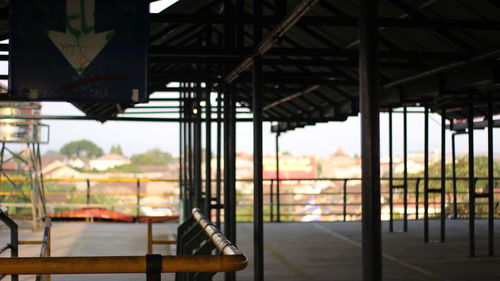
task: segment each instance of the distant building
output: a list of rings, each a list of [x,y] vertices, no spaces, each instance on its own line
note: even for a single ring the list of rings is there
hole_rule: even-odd
[[[49,163],[45,166],[42,168],[42,172],[45,178],[81,178],[82,174],[79,172],[69,167],[59,160],[56,160]]]
[[[86,162],[83,160],[79,158],[75,158],[77,159],[69,159],[67,162],[67,164],[71,167],[76,168],[83,169],[87,167],[88,167],[88,162]]]
[[[90,169],[94,169],[99,171],[103,171],[108,169],[114,167],[122,165],[130,164],[130,160],[126,158],[123,156],[116,154],[107,154],[93,160],[90,160],[89,163]]]

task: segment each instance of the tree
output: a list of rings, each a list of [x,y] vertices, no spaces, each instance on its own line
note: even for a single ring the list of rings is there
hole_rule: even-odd
[[[123,156],[123,152],[121,147],[118,143],[117,145],[112,145],[110,151],[111,154],[115,154]]]
[[[98,157],[103,154],[103,150],[98,146],[94,143],[88,140],[79,140],[77,141],[73,141],[66,144],[60,149],[60,153],[65,155],[69,157],[75,157],[86,156],[91,158],[94,157]]]
[[[145,152],[140,154],[136,154],[131,157],[131,160],[132,164],[139,165],[156,165],[156,166],[169,164],[175,161],[174,157],[169,153],[156,148]]]

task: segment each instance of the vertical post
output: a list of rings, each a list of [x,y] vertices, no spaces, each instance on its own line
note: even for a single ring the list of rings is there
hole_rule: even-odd
[[[419,218],[419,186],[421,179],[422,178],[418,178],[416,179],[415,192],[415,208],[416,210],[415,215],[415,219],[418,220]]]
[[[456,137],[456,133],[453,133],[452,136],[452,178],[453,198],[453,218],[456,219],[458,218],[457,193],[457,186],[456,165],[456,154],[455,145]]]
[[[264,253],[263,245],[264,241],[263,230],[263,180],[263,144],[262,125],[263,121],[262,102],[262,64],[261,57],[258,56],[254,58],[253,69],[253,162],[254,202],[254,281],[260,281],[264,280]],[[262,26],[258,25],[253,25],[254,47],[258,46],[262,38]],[[254,16],[262,16],[263,0],[253,0],[253,12]]]
[[[347,187],[348,179],[344,179],[343,188],[343,220],[344,222],[347,221]]]
[[[404,163],[403,180],[404,211],[403,219],[404,221],[403,231],[406,232],[408,231],[408,152],[407,129],[407,108],[406,104],[403,108],[403,154],[404,160],[403,158]]]
[[[205,115],[206,121],[206,128],[205,137],[206,135],[205,144],[206,148],[205,149],[205,159],[206,163],[205,177],[206,182],[205,183],[205,214],[208,219],[211,220],[211,215],[212,193],[212,177],[211,173],[212,169],[211,162],[212,157],[211,142],[211,136],[212,138],[211,129],[211,123],[212,121],[211,116],[212,112],[211,101],[211,85],[210,88],[207,84],[206,100],[205,98],[206,107],[206,111]]]
[[[260,57],[254,58],[253,71],[253,131],[254,143],[253,160],[254,204],[254,280],[264,280],[263,245],[263,180],[263,169],[262,165],[263,159],[263,147],[262,124],[263,120],[262,115],[262,66]],[[262,8],[260,0],[255,0],[253,3]]]
[[[152,254],[153,252],[153,242],[152,225],[152,221],[153,220],[149,219],[147,221],[147,254]]]
[[[269,198],[269,202],[270,218],[269,220],[270,222],[274,222],[274,181],[272,178],[270,181]]]
[[[192,174],[193,167],[193,163],[192,136],[193,132],[192,119],[192,103],[191,94],[189,91],[188,96],[189,101],[186,108],[186,112],[188,119],[186,126],[187,126],[187,176],[187,185],[188,200],[186,208],[187,212],[186,213],[189,217],[190,211],[193,207],[193,172]]]
[[[200,83],[197,83],[197,89],[195,101],[195,110],[196,108],[194,127],[195,125],[194,134],[194,168],[195,190],[195,207],[202,208],[201,204],[202,200],[202,146],[201,148],[202,143],[201,120],[202,109],[200,105],[201,97]]]
[[[494,162],[493,139],[493,126],[494,128],[493,119],[493,106],[492,95],[493,94],[489,93],[488,98],[488,111],[487,115],[488,127],[488,255],[493,257],[494,253]]]
[[[182,107],[182,93],[180,93],[179,96],[179,120],[180,118],[179,127],[179,181],[179,193],[180,191],[179,197],[181,204],[180,203],[181,208],[180,213],[181,222],[185,219],[186,215],[183,207],[185,203],[185,200],[183,184],[183,164],[182,166],[183,160],[183,123],[182,118],[183,120]],[[182,88],[182,83],[181,86]]]
[[[141,187],[140,180],[141,179],[137,178],[136,183],[136,218],[137,222],[139,222],[140,214],[140,191]]]
[[[393,127],[392,112],[392,108],[389,108],[388,112],[389,126],[388,130],[389,132],[388,141],[389,139],[389,177],[388,181],[389,201],[389,231],[393,233],[393,137]]]
[[[87,178],[86,181],[86,205],[89,205],[90,204],[91,192],[90,179]]]
[[[228,239],[236,244],[235,210],[235,204],[236,198],[235,185],[233,180],[233,176],[235,169],[235,149],[234,145],[235,137],[235,124],[233,116],[234,106],[233,108],[232,86],[224,82],[224,169],[224,231]],[[227,23],[223,26],[224,46],[228,48],[234,47],[235,33],[234,25]],[[223,0],[224,11],[223,12],[225,16],[234,16],[234,6],[230,0]],[[225,275],[225,281],[232,281],[236,280],[236,274],[233,272],[227,272]]]
[[[378,1],[366,0],[359,0],[359,67],[361,123],[362,175],[362,207],[363,211],[362,226],[362,249],[363,281],[369,281],[382,280],[382,266],[380,206],[380,144],[379,115],[380,111],[378,54]]]
[[[446,219],[446,209],[445,205],[446,201],[446,110],[443,108],[441,112],[441,200],[440,229],[440,241],[445,243]]]
[[[220,207],[221,203],[221,180],[222,182],[221,173],[221,154],[222,149],[221,145],[222,143],[221,138],[222,134],[222,124],[221,120],[222,116],[222,95],[219,89],[217,97],[218,97],[217,104],[217,146],[216,175],[216,201],[217,205],[216,214],[216,225],[218,229],[220,229],[221,215],[221,211]]]
[[[275,150],[276,164],[276,202],[277,208],[276,206],[277,216],[277,222],[281,221],[281,216],[280,200],[281,202],[280,195],[280,162],[279,164],[280,159],[279,155],[280,151],[279,146],[279,140],[280,132],[278,131],[276,134]],[[279,130],[279,126],[278,125],[278,130]]]
[[[10,247],[11,257],[15,258],[19,256],[19,251],[18,230],[18,226],[14,221],[9,218],[6,218],[9,220],[4,222],[9,225],[10,231],[10,243],[11,249]],[[18,281],[19,279],[18,275],[12,275],[11,278],[12,281]]]
[[[468,182],[469,180],[469,255],[474,258],[475,254],[475,215],[475,183],[474,160],[474,125],[473,121],[474,113],[474,98],[472,94],[469,94],[468,115],[467,125],[468,131],[468,156],[469,172],[468,170],[469,177]]]
[[[429,242],[429,220],[428,216],[429,200],[429,110],[427,102],[424,111],[424,241],[425,243]]]
[[[184,209],[185,219],[190,215],[189,211],[191,196],[190,197],[189,170],[189,158],[190,160],[188,143],[189,141],[189,137],[188,133],[189,129],[189,125],[188,121],[189,115],[187,111],[188,107],[187,106],[186,98],[187,94],[185,91],[183,94],[183,116],[184,120],[183,129],[183,145],[184,149],[183,150],[184,154],[183,161],[183,165],[184,187]]]

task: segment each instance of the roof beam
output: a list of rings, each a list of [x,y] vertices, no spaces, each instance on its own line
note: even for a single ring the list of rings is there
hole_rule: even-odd
[[[219,48],[215,47],[209,48],[182,47],[160,46],[151,46],[150,51],[151,58],[158,57],[189,57],[212,58],[241,58],[247,56],[244,60],[248,59],[252,62],[254,53],[252,48],[243,47],[241,48]],[[266,55],[281,56],[305,56],[313,58],[325,57],[342,58],[357,58],[358,54],[358,50],[354,49],[344,50],[336,50],[329,48],[288,48],[273,48],[265,53]],[[468,58],[467,55],[459,52],[442,52],[412,51],[382,50],[378,53],[380,58],[393,59],[406,59],[410,58],[431,60],[454,61]],[[245,68],[238,68],[239,71],[243,71],[253,64],[251,63]],[[241,72],[237,72],[238,76]]]
[[[427,24],[431,30],[450,42],[454,45],[468,52],[475,52],[477,49],[459,36],[451,32],[444,27],[439,25],[434,25],[429,20],[424,14],[399,0],[386,0],[392,5],[397,8],[406,13],[417,20],[422,22],[422,24]]]
[[[281,99],[271,103],[263,107],[263,111],[266,111],[274,107],[302,96],[310,93],[320,88],[322,86],[318,85],[314,85],[304,90],[285,97]]]
[[[280,23],[280,19],[274,15],[262,16],[243,15],[239,16],[232,16],[208,14],[202,14],[193,16],[192,14],[150,14],[151,22],[156,23],[209,24],[228,24],[251,25],[275,25]],[[500,30],[500,21],[496,20],[472,20],[450,19],[427,19],[424,21],[418,19],[396,18],[385,17],[379,19],[379,26],[383,27],[404,28],[435,28],[438,26],[442,28],[455,29],[467,29],[496,30]],[[344,26],[357,27],[357,17],[345,16],[304,16],[295,24],[298,26]]]
[[[261,43],[257,47],[252,56],[244,59],[232,70],[228,74],[224,79],[228,83],[230,83],[236,79],[240,74],[253,65],[253,58],[257,56],[261,56],[271,49],[276,42],[291,28],[320,0],[302,0],[288,16],[279,24],[275,27],[267,37],[263,39]]]

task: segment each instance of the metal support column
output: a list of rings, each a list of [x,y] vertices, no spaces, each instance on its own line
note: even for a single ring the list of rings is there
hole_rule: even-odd
[[[253,69],[253,176],[254,188],[253,192],[254,202],[254,218],[253,222],[254,244],[254,281],[264,281],[264,258],[263,203],[263,131],[262,125],[263,121],[262,100],[262,64],[261,57],[258,56],[254,58]],[[258,46],[262,39],[262,25],[253,25],[253,33],[254,47]],[[253,0],[253,12],[254,16],[261,16],[263,12],[263,0]]]
[[[456,219],[458,218],[457,193],[457,186],[456,165],[456,152],[455,147],[456,137],[456,133],[453,133],[452,136],[452,178],[453,198],[453,218]]]
[[[475,254],[475,195],[475,182],[474,159],[474,131],[473,127],[474,107],[474,98],[471,93],[469,96],[467,128],[468,132],[468,156],[469,172],[468,170],[469,177],[468,182],[469,180],[469,255],[474,258]]]
[[[493,129],[494,125],[493,120],[493,106],[492,95],[493,94],[489,93],[488,98],[488,111],[487,115],[488,127],[488,256],[494,256],[494,183],[494,159],[493,136]]]
[[[211,101],[211,86],[207,86],[207,90],[205,98],[205,108],[206,106],[205,115],[206,122],[205,135],[205,215],[210,221],[211,217],[212,191],[212,177],[211,173],[212,169],[211,164],[212,154],[211,145],[211,136],[212,138],[211,129],[211,125],[212,121],[211,116],[212,112]]]
[[[182,100],[182,93],[179,93],[179,116],[180,120],[179,125],[179,186],[180,198],[179,198],[181,203],[180,206],[181,220],[179,221],[183,222],[186,218],[186,214],[184,210],[185,198],[184,185],[183,176],[184,178],[183,161],[184,156],[183,153],[183,129],[184,123],[183,119]]]
[[[440,207],[441,205],[440,222],[440,241],[445,243],[446,219],[446,205],[445,207],[446,199],[446,110],[443,108],[441,112],[441,195],[441,200]]]
[[[389,108],[388,113],[389,126],[388,130],[389,134],[388,138],[389,146],[389,177],[388,181],[389,201],[389,232],[393,232],[394,231],[393,226],[393,208],[394,210],[393,201],[393,119],[392,108]]]
[[[202,131],[202,123],[201,119],[202,109],[200,105],[202,98],[202,94],[200,89],[200,85],[198,82],[196,86],[197,90],[194,105],[194,114],[195,118],[194,125],[194,168],[195,190],[195,198],[194,207],[202,208],[201,204],[202,202]]]
[[[403,231],[406,232],[408,231],[408,142],[407,137],[408,139],[407,132],[407,109],[406,104],[403,108],[403,158],[404,163],[403,180],[404,211],[403,218],[404,223],[403,227]]]
[[[230,100],[229,85],[226,84],[224,94],[224,233],[228,238],[231,234],[231,216],[230,203],[229,205],[231,191],[230,190],[231,187],[230,182],[230,161],[231,163],[230,156],[230,123]]]
[[[192,99],[190,91],[187,96],[189,100],[186,110],[188,120],[186,124],[187,128],[187,179],[188,201],[186,209],[188,210],[187,215],[193,207],[194,196],[193,190],[194,186],[193,181],[193,152],[192,148],[193,141],[192,134],[193,136],[192,115]]]
[[[254,280],[260,281],[264,280],[264,256],[263,254],[264,250],[263,245],[264,241],[263,232],[263,166],[263,144],[262,125],[263,121],[262,110],[262,65],[260,57],[254,58],[253,71],[253,138],[254,136],[253,167],[254,197]]]
[[[279,142],[280,132],[277,132],[276,135],[275,149],[276,165],[276,212],[277,222],[281,221],[280,194],[280,159],[279,155],[280,151],[279,146]]]
[[[366,0],[359,0],[359,79],[361,123],[362,191],[362,208],[363,212],[362,223],[362,253],[363,281],[375,281],[382,280],[382,259],[380,189],[380,126],[379,122],[380,104],[380,94],[378,58],[378,1]]]
[[[218,229],[220,229],[221,217],[221,189],[222,181],[221,168],[222,138],[222,124],[221,120],[222,116],[222,95],[219,89],[217,97],[217,144],[216,174],[216,202],[217,206],[216,211],[216,225]]]
[[[429,242],[429,219],[428,215],[429,199],[429,108],[427,103],[424,110],[424,242],[427,243]]]

